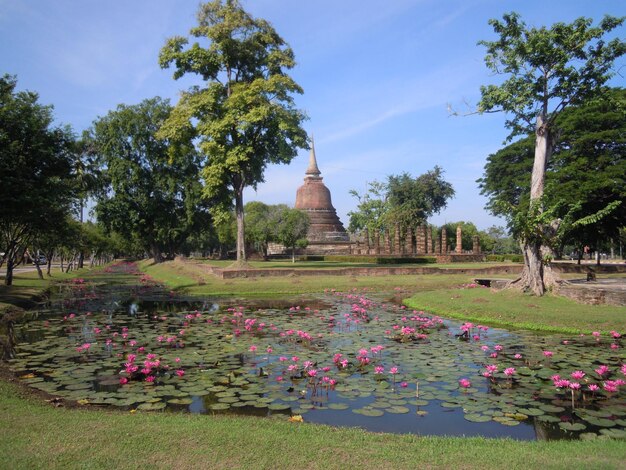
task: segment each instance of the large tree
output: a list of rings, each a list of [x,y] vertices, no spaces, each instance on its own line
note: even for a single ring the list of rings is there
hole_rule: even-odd
[[[599,98],[583,105],[568,107],[555,122],[559,130],[551,159],[547,163],[543,203],[553,216],[563,220],[555,238],[549,241],[559,254],[565,244],[576,245],[580,254],[584,245],[595,247],[605,240],[619,238],[619,228],[626,226],[626,143],[626,89],[610,89]],[[478,180],[481,193],[489,198],[487,206],[491,213],[507,218],[511,229],[516,231],[516,214],[528,211],[530,182],[526,175],[532,170],[534,155],[534,136],[529,136],[509,145],[487,158],[483,177]]]
[[[158,262],[175,254],[191,232],[201,224],[208,224],[206,203],[202,199],[198,155],[192,146],[155,138],[156,132],[170,114],[171,108],[168,100],[153,98],[136,105],[120,105],[113,111],[95,121],[91,133],[91,144],[101,160],[103,167],[103,175],[108,184],[107,189],[98,195],[95,211],[99,221],[111,231],[117,232],[127,239],[137,241]]]
[[[359,199],[357,210],[349,213],[350,219],[350,228],[353,232],[367,227],[369,231],[381,230],[390,225],[399,224],[402,229],[411,228],[424,222],[431,216],[439,212],[446,207],[448,200],[454,196],[454,190],[451,184],[443,179],[443,171],[438,165],[432,169],[415,178],[406,172],[399,175],[389,175],[384,183],[375,181],[369,184],[366,193],[360,196],[354,189],[351,194]]]
[[[188,39],[183,37],[171,37],[162,49],[159,58],[161,68],[175,66],[174,79],[190,74],[198,75],[203,82],[183,93],[173,112],[159,134],[164,137],[176,138],[192,129],[194,139],[205,158],[203,173],[206,196],[230,201],[214,206],[214,214],[218,219],[226,216],[234,199],[237,224],[237,260],[242,263],[246,258],[245,245],[243,192],[246,187],[255,187],[264,180],[264,171],[268,164],[288,163],[297,155],[297,148],[307,148],[307,136],[301,125],[306,116],[294,106],[293,94],[302,94],[302,89],[285,71],[293,68],[295,64],[293,52],[267,21],[254,18],[245,11],[237,0],[217,0],[201,5],[198,12],[198,25],[189,32],[197,40],[190,45]]]
[[[16,91],[17,79],[5,74],[0,80],[0,239],[3,243],[0,249],[3,254],[0,258],[0,266],[6,263],[5,285],[12,285],[13,267],[35,236],[51,228],[52,222],[64,219],[69,214],[74,195],[73,178],[72,172],[74,155],[72,148],[74,137],[70,128],[53,126],[52,107],[39,104],[37,93],[26,91]]]
[[[601,93],[603,85],[611,78],[614,61],[625,53],[626,45],[619,37],[607,42],[605,36],[623,23],[623,19],[607,16],[596,26],[592,26],[592,20],[581,17],[570,24],[556,23],[551,28],[541,27],[528,27],[516,13],[504,14],[502,22],[496,19],[488,21],[498,36],[496,41],[482,41],[478,43],[486,47],[485,63],[495,74],[504,75],[505,79],[498,85],[481,86],[480,112],[504,111],[510,115],[505,124],[511,129],[511,137],[534,133],[535,145],[528,212],[524,218],[526,228],[520,231],[522,238],[525,266],[519,285],[537,295],[543,295],[545,290],[544,277],[549,286],[554,280],[548,267],[544,265],[545,239],[550,236],[551,224],[544,223],[542,202],[546,168],[554,146],[556,134],[555,123],[557,118],[568,106],[580,104]]]

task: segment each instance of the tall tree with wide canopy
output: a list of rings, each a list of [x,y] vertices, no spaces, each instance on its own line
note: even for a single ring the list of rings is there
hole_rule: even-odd
[[[157,97],[145,100],[136,106],[120,105],[113,111],[95,121],[91,133],[91,144],[101,160],[104,177],[108,183],[107,190],[98,194],[95,210],[98,220],[111,231],[117,232],[129,240],[136,240],[158,262],[175,254],[187,237],[200,223],[208,224],[207,203],[202,199],[198,155],[191,146],[156,138],[156,132],[172,111],[169,101]]]
[[[626,90],[620,88],[609,90],[599,98],[580,106],[571,106],[562,113],[556,121],[559,132],[551,159],[547,162],[544,198],[544,204],[554,216],[563,220],[556,239],[550,241],[558,253],[565,243],[577,245],[581,253],[583,245],[595,246],[610,238],[619,239],[619,229],[626,224]],[[528,209],[530,180],[525,176],[532,170],[534,154],[534,137],[530,136],[509,145],[488,157],[483,178],[477,180],[482,194],[488,197],[487,209],[493,214],[507,218],[512,229],[516,229],[514,214]]]
[[[382,230],[390,224],[398,224],[404,229],[418,225],[426,221],[430,217],[445,208],[449,199],[453,197],[455,193],[452,185],[443,178],[443,169],[436,165],[433,169],[415,178],[406,172],[399,175],[389,175],[385,184],[375,181],[369,184],[367,192],[362,196],[352,189],[351,194],[359,199],[358,211],[349,212],[351,231],[362,229],[366,227],[371,231]]]
[[[2,244],[0,251],[4,253],[0,258],[0,266],[6,263],[5,285],[11,285],[13,280],[13,267],[35,236],[50,229],[53,222],[64,219],[70,212],[75,193],[72,171],[74,160],[72,149],[74,138],[70,128],[53,126],[52,107],[39,104],[37,93],[28,91],[16,91],[17,81],[14,76],[5,75],[0,78],[0,240]]]
[[[306,116],[294,106],[293,94],[302,94],[302,88],[284,72],[295,66],[294,53],[266,20],[254,18],[245,11],[237,0],[217,0],[200,5],[198,13],[198,26],[191,29],[190,35],[198,40],[191,45],[185,37],[171,37],[161,51],[159,61],[162,68],[173,66],[175,80],[187,74],[197,74],[204,82],[183,93],[171,116],[160,131],[160,137],[179,138],[181,134],[193,129],[195,142],[206,159],[203,170],[206,195],[223,201],[212,210],[216,219],[225,218],[234,199],[237,227],[237,260],[243,263],[246,259],[245,244],[243,190],[264,181],[264,171],[268,164],[287,164],[297,155],[297,149],[307,147],[307,136],[301,125]]]
[[[499,85],[482,86],[479,112],[491,112],[502,111],[509,114],[506,124],[511,130],[510,138],[535,132],[534,162],[531,177],[529,210],[525,218],[525,229],[521,229],[525,266],[519,285],[537,295],[543,295],[546,287],[551,285],[555,280],[549,267],[544,266],[543,257],[546,253],[544,240],[551,230],[542,216],[542,204],[546,168],[554,146],[556,134],[555,121],[562,111],[571,105],[580,104],[602,92],[603,87],[613,74],[612,67],[616,59],[626,52],[626,44],[618,38],[606,42],[605,36],[623,23],[623,19],[607,16],[596,26],[592,26],[592,19],[579,18],[570,24],[556,23],[551,28],[541,27],[528,27],[515,12],[504,15],[502,21],[495,19],[489,21],[499,39],[493,41],[482,41],[478,43],[486,47],[485,63],[495,74],[507,76]]]

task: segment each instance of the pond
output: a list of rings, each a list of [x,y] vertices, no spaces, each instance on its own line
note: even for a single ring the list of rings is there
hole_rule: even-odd
[[[350,292],[329,291],[299,302],[246,303],[215,299],[181,299],[144,276],[139,275],[132,264],[120,264],[108,269],[106,283],[77,280],[62,287],[52,303],[15,328],[16,354],[9,367],[31,387],[84,404],[142,411],[249,414],[340,426],[354,426],[373,431],[433,435],[508,437],[519,439],[591,439],[604,436],[620,438],[626,437],[626,388],[622,338],[617,331],[584,336],[539,335],[447,320],[384,300],[371,290],[355,289]]]

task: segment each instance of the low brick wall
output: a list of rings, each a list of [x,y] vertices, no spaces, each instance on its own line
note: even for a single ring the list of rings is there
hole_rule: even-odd
[[[605,289],[605,288],[594,286],[585,287],[574,285],[568,285],[558,287],[557,294],[585,304],[598,305],[603,304],[619,306],[626,306],[626,290],[621,290]]]
[[[482,268],[448,268],[426,267],[363,267],[332,269],[305,269],[301,268],[293,269],[285,268],[263,269],[223,269],[181,258],[177,258],[177,262],[184,264],[189,269],[195,269],[222,279],[228,279],[258,277],[283,277],[306,276],[370,276],[403,275],[450,274],[463,274],[477,276],[504,274],[521,274],[522,265],[511,265],[493,266]]]

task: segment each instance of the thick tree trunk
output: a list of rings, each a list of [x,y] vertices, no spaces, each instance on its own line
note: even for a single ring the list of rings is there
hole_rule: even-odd
[[[13,276],[14,260],[10,253],[6,262],[6,270],[5,281],[5,285],[9,286],[12,285],[13,281]]]
[[[534,161],[531,179],[530,204],[529,210],[532,212],[533,208],[540,204],[544,191],[545,176],[547,164],[551,151],[551,139],[546,115],[542,112],[537,116],[536,131],[536,140]],[[525,240],[523,249],[525,261],[525,266],[520,284],[523,289],[531,291],[534,295],[541,296],[545,293],[543,263],[541,242],[538,240]],[[543,226],[536,229],[543,232]]]
[[[244,221],[243,189],[243,186],[237,189],[235,197],[235,207],[237,227],[237,237],[236,241],[237,245],[237,262],[246,262],[245,238]]]
[[[160,263],[164,261],[161,251],[158,245],[156,244],[152,244],[151,247],[151,252],[153,259],[155,263]]]

